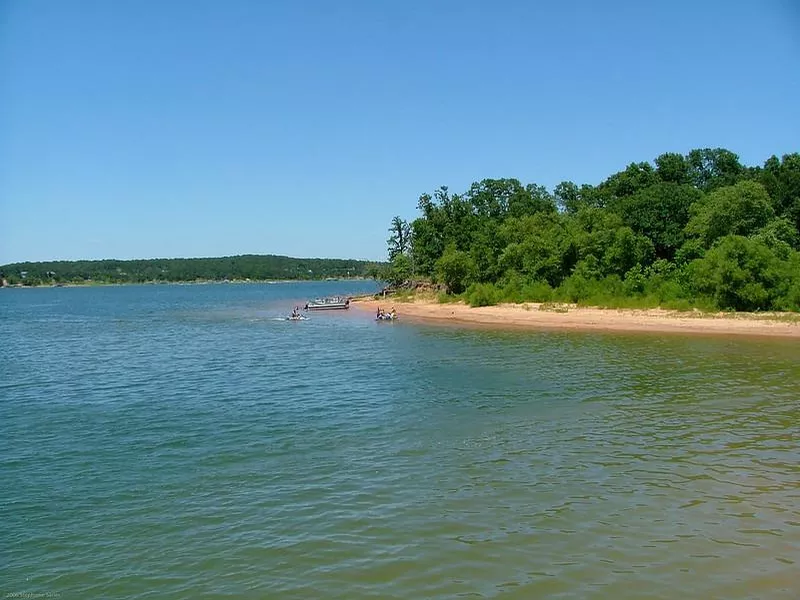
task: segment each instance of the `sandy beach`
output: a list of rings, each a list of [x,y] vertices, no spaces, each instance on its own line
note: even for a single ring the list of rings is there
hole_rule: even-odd
[[[353,308],[375,312],[379,306],[388,311],[394,306],[400,319],[443,324],[447,323],[498,328],[635,332],[768,336],[800,339],[800,315],[792,313],[719,313],[683,312],[660,309],[635,310],[629,309],[606,309],[536,303],[512,304],[473,308],[461,303],[440,304],[434,300],[415,299],[411,301],[390,298],[380,300],[361,298],[353,301]]]

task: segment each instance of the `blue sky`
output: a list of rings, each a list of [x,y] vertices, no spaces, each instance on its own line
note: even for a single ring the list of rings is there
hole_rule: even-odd
[[[127,0],[103,1],[0,0],[0,264],[25,260],[210,256],[252,253],[384,259],[390,217],[415,218],[418,195],[446,184],[456,192],[485,177],[510,177],[551,187],[563,180],[594,184],[633,161],[651,160],[664,151],[686,152],[694,147],[727,147],[751,165],[800,148],[800,10],[787,1],[559,2],[442,0],[386,1]]]

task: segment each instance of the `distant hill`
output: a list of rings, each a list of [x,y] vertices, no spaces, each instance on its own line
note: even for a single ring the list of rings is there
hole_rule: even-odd
[[[0,266],[0,273],[10,284],[37,285],[52,283],[124,283],[247,280],[304,280],[372,276],[381,263],[358,260],[309,258],[297,258],[274,255],[241,255],[228,257],[131,260],[88,260],[14,263]]]

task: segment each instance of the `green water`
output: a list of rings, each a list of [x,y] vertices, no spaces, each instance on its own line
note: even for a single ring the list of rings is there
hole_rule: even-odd
[[[295,305],[320,294],[359,292],[369,284],[286,284],[278,285],[157,286],[86,289],[0,290],[3,339],[0,355],[0,596],[80,598],[675,598],[800,598],[800,343],[758,339],[530,332],[488,332],[410,325],[377,322],[358,310],[317,315],[299,324],[278,320]]]

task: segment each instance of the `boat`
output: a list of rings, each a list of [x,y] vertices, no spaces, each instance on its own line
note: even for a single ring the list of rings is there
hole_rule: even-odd
[[[310,301],[305,305],[304,310],[339,310],[348,309],[350,304],[350,299],[345,297],[337,296],[330,296],[332,297],[318,298]]]
[[[286,320],[291,321],[297,321],[308,320],[308,317],[306,317],[302,315],[292,315],[287,317],[286,316]]]
[[[376,317],[376,321],[393,321],[398,319],[397,315],[388,314],[384,314]]]

